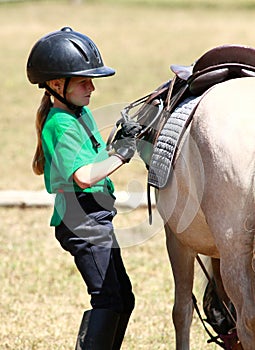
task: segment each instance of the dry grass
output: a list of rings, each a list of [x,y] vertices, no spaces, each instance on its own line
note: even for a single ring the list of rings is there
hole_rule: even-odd
[[[90,105],[93,110],[97,109],[99,122],[101,129],[112,126],[114,120],[119,117],[120,106],[148,93],[172,76],[168,66],[173,63],[188,65],[211,47],[227,43],[254,44],[253,25],[254,11],[232,10],[230,4],[228,10],[208,10],[197,8],[177,8],[154,6],[138,6],[104,2],[98,3],[84,1],[80,6],[72,6],[69,2],[23,2],[15,5],[1,5],[0,18],[1,22],[0,59],[1,97],[0,95],[1,111],[0,138],[1,158],[1,168],[0,189],[41,189],[43,185],[42,177],[33,176],[31,169],[31,161],[35,146],[34,115],[41,99],[42,92],[27,82],[25,71],[27,57],[32,46],[36,40],[46,33],[68,25],[91,36],[101,49],[105,63],[117,69],[116,77],[96,81],[97,89]],[[130,169],[135,172],[135,177],[143,184],[145,172],[131,164]],[[123,176],[115,176],[114,180],[124,186]]]
[[[46,209],[0,209],[1,230],[0,241],[0,269],[1,293],[0,310],[1,314],[0,333],[0,342],[2,350],[69,350],[73,349],[78,328],[83,310],[89,308],[89,300],[81,278],[75,267],[71,256],[60,248],[54,237],[54,233],[47,225],[52,208]],[[136,245],[123,249],[123,256],[127,269],[132,281],[136,298],[136,305],[123,346],[123,350],[137,350],[174,349],[174,334],[171,316],[171,311],[173,300],[173,283],[164,242],[163,230],[142,244]],[[191,349],[198,350],[215,349],[213,345],[207,346],[206,342],[207,338],[201,324],[195,315],[192,330],[193,345]],[[135,212],[136,223],[142,221],[147,214],[143,209]],[[117,228],[126,223],[118,219],[116,223]],[[202,291],[198,289],[198,296]],[[197,288],[202,288],[200,283]]]
[[[173,63],[188,65],[210,48],[227,43],[235,43],[254,46],[254,32],[253,27],[254,11],[234,10],[228,2],[225,9],[179,8],[152,6],[138,6],[104,2],[99,3],[86,1],[79,6],[71,6],[69,2],[40,1],[32,3],[21,3],[14,5],[0,5],[1,33],[0,47],[1,109],[0,137],[1,159],[0,189],[22,189],[35,190],[44,188],[42,178],[33,175],[30,166],[35,146],[34,115],[42,93],[27,82],[25,72],[26,59],[30,49],[36,40],[46,33],[67,25],[90,35],[101,49],[106,64],[116,68],[118,74],[113,78],[96,81],[97,89],[91,107],[96,111],[101,130],[105,131],[118,117],[120,106],[146,94],[171,77],[169,65]],[[86,291],[70,257],[59,248],[48,225],[51,209],[24,209],[0,209],[1,230],[0,239],[1,313],[0,342],[2,350],[67,350],[72,349],[83,309],[90,307]],[[173,299],[173,283],[164,244],[164,237],[160,226],[156,235],[149,233],[144,243],[141,233],[149,230],[144,218],[147,213],[136,210],[126,215],[120,215],[116,227],[134,227],[134,235],[141,235],[139,242],[122,251],[133,284],[137,302],[124,345],[123,350],[144,349],[148,350],[165,349],[174,349],[174,333],[171,318],[171,310]],[[128,185],[141,189],[146,181],[144,168],[140,161],[136,160],[113,176],[118,191]],[[195,315],[192,331],[192,350],[215,350],[215,346],[206,344],[207,337]]]

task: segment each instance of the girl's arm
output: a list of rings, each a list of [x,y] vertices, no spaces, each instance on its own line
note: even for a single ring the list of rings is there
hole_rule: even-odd
[[[122,129],[119,133],[119,137],[115,136],[115,141],[113,141],[113,149],[115,150],[115,154],[104,160],[100,162],[87,165],[81,167],[73,173],[73,178],[76,183],[83,189],[90,187],[96,183],[112,173],[118,169],[121,165],[130,161],[134,154],[136,149],[136,145],[135,136],[142,126],[132,121],[122,123]]]
[[[83,189],[90,187],[115,171],[124,163],[122,159],[117,156],[113,155],[108,158],[100,162],[87,165],[77,169],[73,175],[73,178],[77,185]]]

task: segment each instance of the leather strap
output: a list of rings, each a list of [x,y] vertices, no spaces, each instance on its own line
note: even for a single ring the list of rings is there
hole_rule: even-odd
[[[81,115],[81,111],[78,111],[74,114],[77,116],[77,120],[78,120],[85,130],[91,141],[93,147],[97,154],[98,152],[98,148],[102,147],[101,146],[101,144],[97,141],[95,137],[92,133],[91,131],[85,123]]]

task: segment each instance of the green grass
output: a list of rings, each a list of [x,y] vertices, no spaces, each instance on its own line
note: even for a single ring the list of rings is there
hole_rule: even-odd
[[[38,190],[43,188],[43,178],[32,174],[31,163],[35,146],[34,122],[36,110],[43,92],[28,83],[25,70],[28,54],[35,41],[46,33],[68,25],[89,35],[99,46],[106,64],[117,69],[116,77],[96,81],[96,91],[90,107],[96,112],[100,127],[106,136],[113,123],[119,116],[119,111],[123,105],[148,93],[172,76],[169,67],[171,63],[189,65],[210,48],[227,43],[233,43],[254,46],[254,9],[244,10],[250,4],[243,1],[215,0],[214,2],[226,7],[208,8],[201,6],[174,7],[163,4],[163,0],[153,2],[153,6],[145,6],[119,1],[85,1],[80,5],[73,5],[69,2],[52,1],[24,2],[13,4],[1,4],[0,9],[1,30],[0,51],[1,110],[0,129],[1,166],[0,189]],[[2,350],[72,350],[83,309],[88,308],[89,304],[85,289],[69,255],[63,252],[56,242],[48,225],[51,209],[2,209],[0,211],[1,228],[0,241],[1,318],[0,329],[0,342]],[[158,234],[144,242],[123,250],[123,255],[134,286],[137,302],[124,345],[123,350],[144,349],[148,350],[165,349],[174,349],[174,335],[171,313],[173,298],[173,283],[165,248],[163,234],[161,229]],[[146,174],[142,162],[136,159],[113,176],[117,191],[132,185],[143,189],[146,181]],[[195,315],[192,330],[192,350],[215,350],[215,346],[206,344],[207,336]],[[140,234],[148,230],[144,218],[148,213],[134,209],[128,218],[121,214],[116,225],[129,225],[137,220]],[[237,10],[233,4],[245,4]]]

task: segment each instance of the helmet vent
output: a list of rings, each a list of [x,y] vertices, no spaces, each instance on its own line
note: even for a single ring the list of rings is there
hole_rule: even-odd
[[[85,59],[87,63],[89,63],[89,59],[86,53],[75,41],[71,40],[70,40],[72,43],[77,49],[80,53]]]
[[[101,57],[96,46],[91,42],[89,42],[89,45],[93,51],[95,55],[98,62],[101,63]]]

